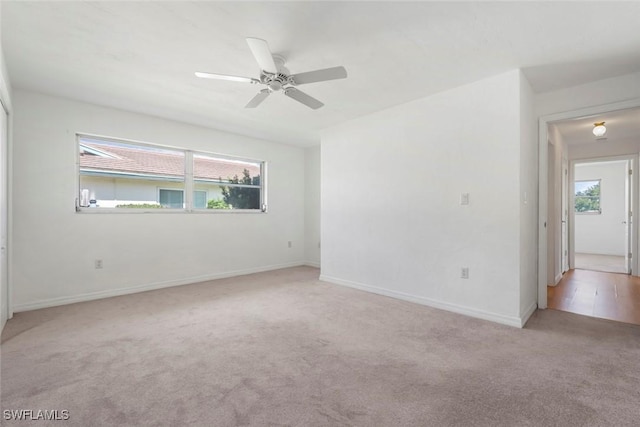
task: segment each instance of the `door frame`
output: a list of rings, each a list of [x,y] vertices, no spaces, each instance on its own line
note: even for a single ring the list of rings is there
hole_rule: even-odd
[[[8,171],[9,167],[9,117],[7,109],[0,97],[0,114],[4,115],[0,119],[3,123],[1,127],[3,134],[0,138],[0,226],[0,289],[2,293],[0,304],[7,311],[0,310],[3,316],[0,320],[2,322],[9,319],[13,316],[11,302],[9,280],[9,210],[9,181],[10,175]]]
[[[7,299],[7,319],[13,318],[13,272],[11,266],[13,242],[13,217],[12,213],[13,199],[13,164],[12,160],[13,152],[13,122],[12,118],[13,112],[13,108],[10,91],[10,87],[7,76],[4,60],[0,61],[0,108],[5,112],[7,121],[6,136],[6,167],[4,173],[7,213],[6,211],[7,231],[6,251],[7,265],[7,294],[2,296]]]
[[[563,169],[561,188],[561,258],[560,262],[561,268],[561,276],[570,269],[569,240],[569,162],[567,158],[562,157],[562,171]]]
[[[627,155],[610,156],[591,158],[577,159],[569,161],[569,187],[573,189],[572,184],[575,185],[575,165],[582,163],[594,163],[616,161],[627,161],[627,166],[632,172],[630,180],[628,175],[625,176],[625,183],[630,182],[629,194],[625,194],[625,199],[631,196],[630,210],[637,215],[638,209],[638,154],[629,154]],[[574,190],[568,193],[568,203],[569,213],[568,217],[569,257],[569,269],[575,268],[575,213]],[[638,276],[638,230],[636,222],[631,217],[631,224],[627,223],[628,232],[630,236],[630,242],[628,249],[632,255],[630,266],[632,271],[632,275]],[[629,216],[627,211],[624,216]]]
[[[548,147],[547,147],[549,135],[548,130],[548,125],[554,122],[565,120],[606,113],[619,110],[640,107],[640,97],[636,99],[578,109],[564,112],[541,116],[538,123],[539,128],[538,137],[538,205],[539,209],[538,216],[538,308],[543,309],[547,308],[547,226],[548,216],[547,212],[548,204],[548,191],[547,187],[548,183]]]
[[[0,216],[3,223],[1,227],[5,230],[4,242],[0,242],[0,245],[5,245],[0,249],[3,253],[4,261],[0,267],[0,273],[2,277],[0,280],[0,292],[2,292],[1,299],[6,300],[6,304],[0,301],[0,304],[6,306],[6,313],[1,313],[7,317],[0,319],[0,330],[4,325],[4,321],[13,318],[13,313],[10,260],[10,251],[12,246],[10,242],[11,236],[11,178],[12,174],[11,169],[11,162],[9,161],[11,150],[11,138],[10,109],[9,105],[5,100],[4,95],[0,93],[0,114],[4,114],[5,125],[2,145],[0,148],[0,161],[2,164],[0,167],[0,185],[3,187],[0,190]],[[2,289],[1,282],[2,279],[6,280],[6,292]]]

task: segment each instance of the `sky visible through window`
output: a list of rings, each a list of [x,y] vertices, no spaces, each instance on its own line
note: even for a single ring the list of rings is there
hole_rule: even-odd
[[[598,184],[598,181],[593,180],[595,181],[579,181],[575,182],[575,193],[582,192],[583,192],[588,189],[588,188]]]

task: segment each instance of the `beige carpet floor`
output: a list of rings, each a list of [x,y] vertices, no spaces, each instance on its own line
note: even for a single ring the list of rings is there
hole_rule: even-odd
[[[1,409],[69,410],[68,422],[6,422],[2,425],[129,426],[198,426],[275,425],[312,426],[343,425],[376,426],[636,426],[640,417],[640,327],[550,310],[537,312],[522,330],[317,281],[318,269],[300,267],[17,314],[5,327],[1,352]]]

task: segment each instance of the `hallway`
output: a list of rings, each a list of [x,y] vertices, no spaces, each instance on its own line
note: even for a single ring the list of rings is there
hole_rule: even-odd
[[[628,323],[640,324],[640,278],[623,274],[610,273],[586,270],[569,270],[563,277],[557,286],[548,286],[548,308]]]

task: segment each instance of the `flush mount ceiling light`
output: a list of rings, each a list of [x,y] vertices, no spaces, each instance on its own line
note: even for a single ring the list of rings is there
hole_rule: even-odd
[[[597,137],[602,137],[606,132],[606,127],[604,126],[605,122],[603,121],[604,122],[600,122],[594,123],[593,134]]]

